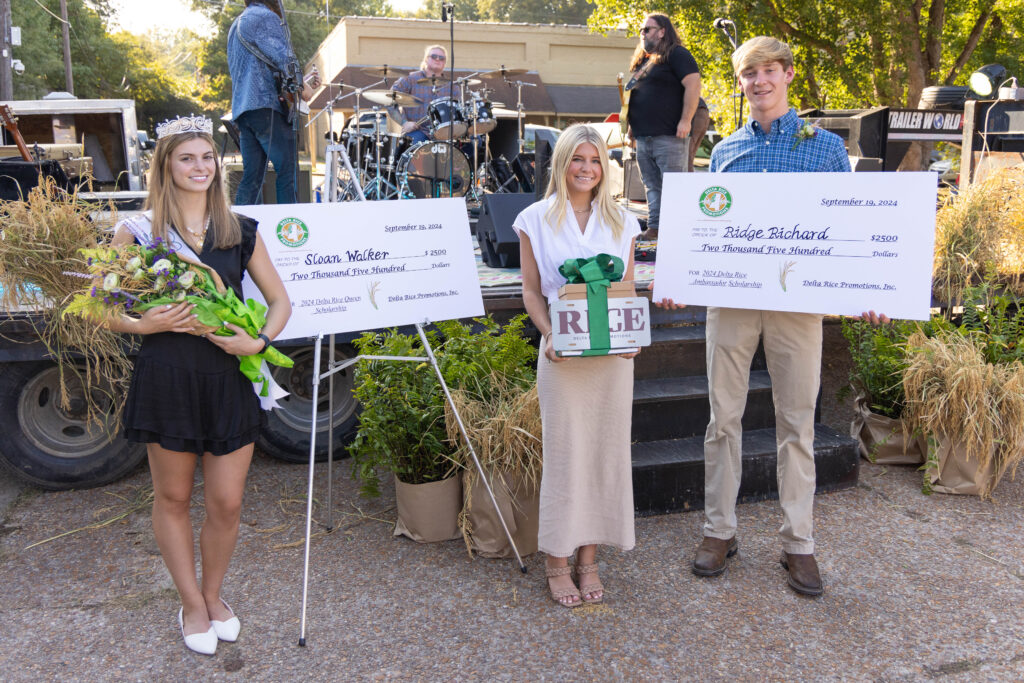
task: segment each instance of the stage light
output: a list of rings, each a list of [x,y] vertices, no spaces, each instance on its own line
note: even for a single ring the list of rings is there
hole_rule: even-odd
[[[999,64],[989,64],[980,68],[972,74],[969,79],[969,85],[971,89],[981,97],[987,97],[991,95],[1000,82],[1007,77],[1007,72],[1006,68]]]

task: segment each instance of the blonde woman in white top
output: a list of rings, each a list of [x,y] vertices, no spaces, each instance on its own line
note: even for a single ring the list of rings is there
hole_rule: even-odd
[[[546,573],[552,599],[567,608],[602,601],[604,590],[597,573],[597,545],[611,545],[626,551],[634,546],[630,443],[634,355],[559,358],[549,344],[552,327],[547,304],[557,299],[557,289],[567,281],[557,270],[567,259],[593,257],[603,252],[621,258],[626,265],[623,280],[632,280],[634,242],[640,228],[636,218],[613,203],[607,184],[608,156],[603,138],[590,125],[572,125],[560,135],[552,155],[552,168],[546,198],[526,208],[513,224],[519,236],[525,308],[541,335],[537,378],[543,426],[544,465],[540,492],[539,549],[547,554]],[[578,587],[568,560],[575,553]]]

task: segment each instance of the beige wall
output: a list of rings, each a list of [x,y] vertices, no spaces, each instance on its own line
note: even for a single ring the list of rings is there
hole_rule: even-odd
[[[563,85],[613,86],[618,73],[626,70],[637,41],[620,30],[605,36],[590,33],[585,27],[559,25],[506,24],[456,21],[454,28],[454,62],[457,69],[491,70],[503,66],[537,71],[545,83]],[[325,40],[312,60],[326,77],[335,74],[348,65],[389,65],[415,67],[419,65],[426,45],[433,43],[449,45],[449,26],[438,21],[408,19],[344,17]]]

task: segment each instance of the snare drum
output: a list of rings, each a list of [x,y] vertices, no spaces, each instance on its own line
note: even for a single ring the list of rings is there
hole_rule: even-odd
[[[465,117],[469,120],[468,131],[469,135],[480,135],[487,134],[493,131],[497,124],[496,120],[493,115],[491,102],[485,99],[474,92],[472,98],[466,105],[471,111],[471,115]],[[475,112],[475,124],[472,118],[472,112]]]
[[[465,118],[457,101],[449,97],[442,97],[434,100],[427,105],[427,112],[430,122],[431,135],[433,139],[438,141],[447,140],[451,137],[457,139],[465,136],[467,129]]]
[[[424,141],[413,145],[403,153],[398,163],[397,172],[400,187],[409,195],[415,198],[431,198],[457,196],[463,196],[469,191],[472,176],[469,163],[465,155],[458,149],[442,141]],[[449,192],[449,161],[451,161],[451,187]]]

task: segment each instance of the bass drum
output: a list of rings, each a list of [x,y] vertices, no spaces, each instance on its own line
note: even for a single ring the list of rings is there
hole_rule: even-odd
[[[397,167],[398,179],[404,196],[408,198],[423,198],[456,197],[464,196],[470,188],[472,177],[469,161],[464,153],[446,142],[436,141],[423,141],[412,146],[402,154]]]

